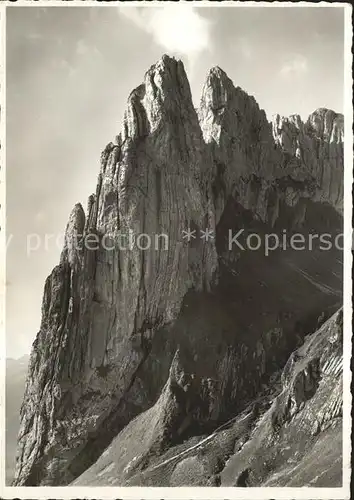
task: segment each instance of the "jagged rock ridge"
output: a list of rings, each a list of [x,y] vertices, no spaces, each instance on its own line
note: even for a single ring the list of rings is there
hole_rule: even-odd
[[[343,190],[343,132],[341,116],[327,110],[317,110],[304,125],[298,117],[276,118],[272,126],[253,98],[235,86],[222,70],[213,67],[207,78],[197,116],[193,105],[188,81],[182,63],[165,56],[146,73],[144,82],[129,97],[121,134],[103,151],[96,193],[89,198],[87,214],[78,203],[70,216],[60,262],[45,282],[41,327],[33,346],[22,411],[15,485],[54,485],[70,483],[90,466],[132,418],[159,401],[170,401],[169,393],[177,390],[185,407],[163,405],[164,417],[158,427],[153,452],[158,454],[192,434],[209,429],[242,410],[278,366],[286,360],[321,311],[338,307],[341,300],[341,272],[340,251],[322,252],[277,252],[268,260],[257,252],[227,251],[227,233],[235,226],[261,231],[301,228],[304,232],[329,227],[340,233]],[[147,251],[125,241],[128,234],[168,235],[168,245]],[[207,228],[217,234],[215,239],[182,239],[183,231],[191,228],[198,235]],[[95,251],[84,244],[88,235],[100,243]],[[284,286],[289,287],[289,296],[283,297]],[[184,373],[190,373],[190,381],[183,381]]]

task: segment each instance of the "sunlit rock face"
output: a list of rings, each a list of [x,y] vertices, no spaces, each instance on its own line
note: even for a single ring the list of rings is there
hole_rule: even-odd
[[[271,133],[271,128],[266,118],[265,112],[260,109],[254,98],[250,96],[239,87],[235,87],[224,71],[217,67],[210,70],[203,89],[199,115],[204,138],[212,153],[214,164],[213,186],[217,221],[221,216],[226,202],[230,195],[237,195],[245,208],[250,208],[265,218],[267,209],[264,198],[271,182],[275,177],[275,172],[281,163],[281,153],[276,148]],[[251,178],[261,178],[264,184],[256,195],[250,186]]]
[[[214,162],[213,188],[217,223],[223,211],[226,200],[233,194],[244,207],[253,211],[264,221],[275,222],[279,215],[279,204],[283,199],[287,205],[295,206],[302,197],[328,203],[341,213],[343,206],[343,116],[327,109],[318,109],[308,117],[307,123],[303,123],[299,115],[287,117],[275,116],[271,125],[268,122],[264,111],[260,109],[255,99],[238,87],[234,87],[233,83],[221,69],[217,67],[211,70],[204,85],[199,114],[204,139],[211,149]]]
[[[207,77],[198,111],[194,107],[183,63],[165,55],[145,73],[144,83],[130,94],[120,134],[103,150],[96,193],[90,196],[86,213],[78,203],[70,215],[60,262],[45,282],[41,328],[33,345],[23,404],[15,485],[68,485],[92,466],[115,439],[120,447],[122,431],[129,461],[139,457],[128,470],[130,475],[184,440],[213,430],[221,423],[245,410],[307,335],[316,329],[317,319],[322,312],[327,316],[340,306],[342,280],[341,249],[296,251],[279,249],[267,257],[262,246],[259,251],[244,251],[230,243],[230,233],[242,228],[264,236],[267,232],[322,231],[340,232],[343,183],[343,132],[341,116],[327,110],[316,110],[304,125],[299,117],[279,118],[270,124],[254,99],[234,84],[220,68],[212,68]],[[129,442],[130,430],[141,418],[146,422],[152,418],[148,439],[140,446]],[[115,479],[124,483],[127,479],[121,470]],[[143,435],[144,424],[133,432]]]
[[[343,116],[325,108],[320,108],[313,112],[304,124],[298,115],[293,115],[287,118],[276,115],[273,121],[273,134],[276,142],[283,150],[288,167],[294,171],[294,178],[303,179],[312,179],[313,185],[312,200],[330,203],[337,211],[342,212],[343,208],[343,161],[344,121]]]

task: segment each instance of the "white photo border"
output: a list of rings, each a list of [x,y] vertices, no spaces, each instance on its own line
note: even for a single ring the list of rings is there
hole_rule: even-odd
[[[0,354],[0,452],[0,498],[9,499],[76,499],[80,498],[93,499],[124,499],[128,500],[171,499],[205,500],[218,499],[241,499],[264,500],[272,499],[301,500],[333,499],[344,500],[350,498],[351,458],[351,406],[352,402],[351,387],[351,371],[350,367],[352,340],[352,217],[353,203],[352,196],[353,174],[353,137],[351,133],[353,124],[352,81],[352,7],[350,3],[340,2],[290,2],[282,1],[274,2],[226,0],[222,2],[204,1],[180,1],[200,7],[228,8],[247,7],[282,8],[335,7],[344,9],[345,20],[344,55],[344,121],[345,125],[344,158],[344,242],[343,317],[344,323],[343,346],[343,482],[342,487],[330,488],[306,487],[297,488],[289,487],[254,487],[250,488],[224,487],[85,487],[74,486],[54,487],[19,487],[5,486],[5,362],[6,264],[6,34],[6,9],[22,7],[32,8],[49,7],[63,8],[78,7],[86,8],[91,7],[109,8],[154,7],[161,6],[162,1],[114,1],[104,2],[92,0],[20,0],[16,2],[0,1],[0,173]]]

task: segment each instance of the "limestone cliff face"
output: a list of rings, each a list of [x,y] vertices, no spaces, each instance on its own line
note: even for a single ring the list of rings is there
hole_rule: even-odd
[[[184,242],[182,230],[214,227],[212,204],[207,176],[210,171],[204,157],[202,136],[182,63],[165,57],[147,72],[144,83],[130,94],[122,132],[103,152],[96,194],[90,198],[87,218],[80,205],[75,206],[69,221],[60,264],[47,280],[44,293],[42,326],[33,347],[26,399],[23,408],[23,424],[20,435],[20,443],[24,443],[22,458],[19,462],[18,481],[51,481],[59,474],[63,482],[73,477],[68,469],[72,456],[78,454],[90,435],[114,409],[131,383],[136,371],[149,350],[152,336],[157,327],[173,319],[187,290],[192,287],[196,290],[209,289],[216,267],[216,253],[212,244],[206,245],[201,240],[189,246]],[[44,462],[52,451],[55,457],[45,469]],[[133,240],[143,233],[148,235],[139,242]],[[143,251],[148,242],[151,238],[151,248]],[[100,242],[94,251],[96,241]]]
[[[304,124],[298,115],[293,115],[288,118],[284,118],[276,115],[273,121],[273,133],[276,143],[282,148],[284,156],[283,162],[293,173],[294,178],[299,180],[312,179],[313,183],[312,198],[317,201],[326,202],[330,204],[340,212],[343,210],[343,169],[344,161],[343,148],[344,134],[343,129],[344,121],[343,116],[325,108],[320,108],[313,112]]]
[[[268,183],[274,178],[276,169],[281,165],[281,154],[276,148],[272,138],[270,125],[267,121],[264,111],[260,109],[254,98],[238,87],[235,88],[232,82],[220,68],[216,67],[210,71],[203,89],[200,110],[200,121],[205,141],[210,147],[214,161],[214,168],[213,183],[217,221],[222,214],[226,201],[230,195],[239,195],[242,205],[264,215],[266,208],[264,204],[264,199],[266,187],[254,197],[251,191],[250,180],[257,177]]]
[[[33,346],[23,404],[15,485],[67,485],[87,469],[134,416],[151,406],[158,398],[170,398],[171,384],[165,381],[178,379],[178,365],[191,376],[194,406],[188,418],[178,408],[163,418],[174,422],[169,437],[172,443],[199,427],[217,423],[243,405],[251,395],[256,394],[275,363],[285,361],[306,327],[298,327],[311,315],[332,306],[340,300],[341,276],[328,270],[328,263],[336,262],[332,252],[314,265],[311,256],[299,260],[296,254],[275,257],[273,264],[256,255],[241,258],[232,251],[224,259],[224,242],[230,217],[235,222],[260,225],[262,231],[272,227],[285,228],[290,218],[299,225],[313,224],[319,207],[326,206],[335,229],[340,231],[343,185],[343,133],[340,115],[319,109],[302,125],[300,118],[277,119],[271,126],[253,98],[235,86],[220,68],[213,68],[206,79],[198,115],[193,105],[188,81],[182,63],[165,56],[145,74],[144,83],[130,94],[121,132],[103,151],[96,193],[90,196],[86,213],[78,203],[70,216],[60,262],[47,279],[44,290],[41,327]],[[324,273],[321,283],[309,273],[308,266]],[[286,301],[283,297],[283,287],[293,284]],[[187,229],[195,232],[189,242],[184,236]],[[214,237],[200,237],[207,228]],[[274,279],[275,272],[283,268],[282,277]],[[269,288],[259,287],[264,278]]]
[[[223,70],[217,67],[211,70],[204,85],[199,115],[204,139],[211,149],[214,162],[213,184],[217,223],[223,211],[227,200],[231,194],[238,199],[242,206],[253,211],[264,221],[270,221],[273,225],[279,216],[279,202],[284,201],[289,206],[296,206],[301,198],[308,198],[316,201],[327,202],[340,212],[343,207],[343,116],[326,109],[319,109],[312,113],[305,124],[297,114],[287,118],[276,115],[271,126],[267,121],[264,111],[260,109],[254,98],[232,83]]]

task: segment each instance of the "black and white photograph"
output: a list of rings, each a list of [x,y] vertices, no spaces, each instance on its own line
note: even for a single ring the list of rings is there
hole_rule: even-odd
[[[351,269],[353,153],[352,120],[352,6],[343,2],[153,2],[36,1],[0,2],[1,206],[1,497],[5,499],[234,499],[349,499],[351,442]]]

